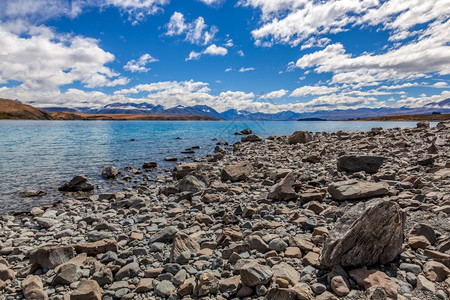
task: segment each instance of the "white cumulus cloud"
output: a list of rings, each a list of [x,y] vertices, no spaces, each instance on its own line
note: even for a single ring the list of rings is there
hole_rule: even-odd
[[[227,55],[228,51],[226,48],[218,46],[214,44],[210,45],[206,49],[201,52],[199,52],[191,51],[189,55],[185,60],[187,61],[192,60],[197,60],[203,55],[219,56],[223,56]]]
[[[318,86],[304,86],[294,90],[290,95],[290,97],[299,97],[309,95],[321,95],[330,94],[338,91],[340,89],[336,87]]]
[[[151,63],[156,62],[159,60],[154,58],[149,54],[148,53],[143,55],[137,60],[134,60],[134,59],[127,62],[127,63],[124,67],[124,69],[134,73],[135,72],[147,72],[151,69],[150,68],[146,66]]]
[[[186,22],[185,18],[183,14],[179,12],[175,12],[171,17],[168,24],[166,26],[167,30],[166,34],[169,36],[176,36],[183,35],[185,36],[185,40],[193,44],[204,45],[209,44],[213,40],[215,36],[218,31],[217,27],[213,26],[206,25],[203,17],[199,17],[190,23]]]
[[[224,2],[226,0],[196,0],[210,6],[217,5],[218,5]]]
[[[95,8],[102,10],[106,8],[113,7],[117,8],[123,14],[128,16],[128,20],[135,24],[143,20],[148,16],[163,11],[163,7],[170,3],[170,0],[2,0],[0,3],[0,19],[4,19],[13,20],[13,19],[26,20],[32,22],[41,22],[46,20],[65,16],[70,18],[74,18],[86,11]]]
[[[280,98],[286,95],[289,91],[285,89],[281,89],[279,90],[273,91],[260,96],[261,99],[273,99]]]
[[[21,32],[15,32],[8,30],[8,26],[3,26],[0,22],[0,38],[2,42],[0,53],[0,82],[16,81],[20,83],[22,87],[39,90],[51,90],[63,85],[71,84],[78,81],[88,88],[121,85],[126,84],[129,80],[105,65],[115,60],[114,55],[100,48],[97,40],[80,36],[62,35],[45,26],[37,26],[24,27]]]
[[[241,67],[239,70],[239,72],[243,73],[244,72],[254,71],[256,69],[253,67]]]

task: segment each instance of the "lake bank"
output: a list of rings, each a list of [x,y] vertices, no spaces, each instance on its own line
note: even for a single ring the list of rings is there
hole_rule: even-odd
[[[2,229],[0,258],[5,266],[4,287],[0,287],[0,293],[7,297],[16,298],[29,293],[28,284],[34,282],[34,293],[59,298],[93,297],[89,299],[199,298],[204,297],[220,299],[242,297],[277,299],[366,299],[377,293],[393,299],[421,298],[436,299],[449,293],[448,244],[450,233],[448,218],[450,203],[450,166],[448,161],[450,124],[441,123],[430,129],[424,123],[417,128],[374,129],[364,132],[299,132],[288,137],[272,137],[262,140],[254,136],[232,146],[220,145],[208,156],[195,158],[192,163],[178,165],[173,171],[152,180],[144,168],[130,174],[120,173],[110,184],[129,176],[137,183],[119,192],[100,192],[66,195],[60,202],[49,208],[36,207],[28,214],[2,217],[0,223]],[[81,179],[74,187],[93,187]],[[356,229],[346,226],[349,221]],[[339,251],[344,244],[347,250]],[[369,271],[360,266],[369,266]]]
[[[342,121],[338,122],[262,121],[204,121],[200,122],[194,121],[97,121],[93,122],[75,121],[0,121],[0,135],[2,139],[0,146],[0,212],[2,207],[14,210],[29,209],[31,203],[20,198],[19,193],[25,189],[38,189],[46,192],[48,196],[37,201],[42,205],[57,201],[59,196],[58,187],[75,174],[85,174],[101,192],[106,183],[100,175],[103,168],[111,164],[129,173],[125,168],[130,170],[140,168],[145,161],[156,161],[161,170],[173,168],[175,163],[165,161],[165,157],[176,157],[180,162],[213,153],[216,143],[215,139],[232,144],[241,138],[233,133],[246,128],[252,128],[254,133],[263,137],[288,135],[297,130],[306,130],[312,132],[336,132],[340,130],[357,131],[367,131],[374,127],[391,128],[398,126],[402,128],[415,127],[416,122],[360,122]],[[125,186],[132,185],[132,182],[124,182]]]

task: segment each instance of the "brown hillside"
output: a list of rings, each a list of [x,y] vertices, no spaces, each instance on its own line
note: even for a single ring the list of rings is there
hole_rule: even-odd
[[[24,104],[13,100],[0,98],[0,119],[17,119],[40,120],[50,120],[51,116],[46,112],[42,110],[29,105]]]
[[[450,114],[428,114],[424,115],[404,115],[386,116],[367,118],[363,118],[357,120],[359,121],[443,121],[450,120]]]

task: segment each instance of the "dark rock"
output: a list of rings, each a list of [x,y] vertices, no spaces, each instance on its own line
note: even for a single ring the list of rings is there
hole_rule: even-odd
[[[149,241],[150,243],[159,242],[172,242],[174,238],[176,233],[178,232],[178,228],[174,226],[169,226],[164,228],[152,236],[151,236]]]
[[[184,163],[176,166],[173,172],[173,176],[178,179],[182,179],[183,178],[187,175],[194,171],[197,171],[199,168],[199,164],[195,163]]]
[[[229,180],[233,182],[246,180],[252,172],[252,167],[249,161],[244,161],[234,165],[230,165],[224,168],[221,172],[221,177],[222,181],[226,181]]]
[[[144,169],[153,169],[157,167],[157,163],[152,161],[153,162],[144,162],[143,166],[141,167]]]
[[[241,138],[241,142],[261,142],[263,140],[262,137],[255,135],[249,135]]]
[[[115,278],[116,281],[119,281],[125,278],[131,278],[137,276],[140,270],[139,265],[138,263],[130,263],[124,266],[116,273]]]
[[[164,160],[168,162],[175,162],[179,159],[176,157],[165,157]]]
[[[396,202],[384,200],[376,199],[371,201],[358,204],[348,210],[341,218],[330,232],[325,242],[320,258],[321,264],[330,267],[336,265],[340,265],[344,267],[353,267],[365,265],[372,265],[378,263],[385,264],[395,260],[402,250],[403,236],[403,232],[405,221],[405,215]]]
[[[269,199],[282,200],[286,200],[295,199],[297,196],[293,187],[295,180],[294,175],[291,171],[280,182],[271,187],[268,196]]]
[[[288,143],[292,145],[293,144],[303,143],[302,144],[312,141],[312,137],[310,133],[307,131],[295,131],[288,139]]]
[[[58,270],[56,275],[53,280],[53,285],[60,284],[66,285],[77,281],[82,277],[81,269],[75,264],[72,263],[62,264],[61,266]]]
[[[69,192],[89,192],[95,189],[94,188],[93,184],[84,176],[86,175],[76,175],[71,181],[67,182],[60,187],[59,187],[58,191]]]
[[[416,128],[427,129],[425,128],[430,128],[430,124],[429,121],[422,121],[418,122],[416,126],[418,127]]]
[[[158,296],[166,298],[168,296],[176,289],[174,285],[169,281],[167,280],[162,280],[155,288],[155,292]]]
[[[59,265],[68,261],[75,256],[75,251],[74,247],[70,246],[46,246],[39,248],[30,254],[30,262],[35,268],[42,267],[48,269],[52,269]]]
[[[409,233],[410,236],[423,236],[428,240],[431,245],[434,245],[437,241],[437,239],[436,234],[434,230],[431,226],[421,223],[422,224],[417,224],[413,227]]]
[[[96,272],[92,275],[92,279],[96,281],[101,286],[105,285],[106,284],[111,284],[113,281],[113,277],[111,269],[106,267]]]
[[[92,280],[82,280],[78,285],[78,287],[72,292],[68,295],[68,299],[73,300],[102,300],[101,295],[102,295],[100,287],[96,281]]]
[[[199,276],[198,283],[195,290],[195,294],[199,297],[217,293],[219,288],[219,281],[212,273],[206,272]]]
[[[102,172],[102,176],[107,179],[116,179],[118,176],[118,169],[115,167],[111,166],[109,167],[105,167]]]
[[[338,171],[357,172],[364,171],[367,173],[376,173],[381,166],[384,161],[384,157],[374,156],[342,156],[338,158],[337,167]]]
[[[200,180],[196,177],[192,175],[187,175],[178,183],[177,187],[179,191],[184,192],[198,192],[203,190],[206,188],[206,184],[202,181]]]
[[[245,135],[252,134],[252,130],[248,128],[241,131],[233,133],[236,135]]]
[[[182,232],[177,232],[175,235],[170,255],[170,261],[173,262],[180,256],[183,252],[188,251],[192,254],[195,254],[200,248],[199,244],[195,240],[191,239],[188,235]]]
[[[48,295],[44,292],[43,288],[43,284],[39,276],[35,275],[29,275],[23,280],[21,285],[23,294],[25,297],[25,299],[40,300],[46,300],[48,299]]]
[[[240,271],[241,279],[243,284],[250,287],[268,283],[271,279],[273,275],[273,272],[270,267],[253,262],[245,265]]]
[[[30,197],[38,197],[46,195],[47,193],[43,191],[39,190],[27,190],[25,191],[21,191],[19,194],[19,196],[23,198]]]

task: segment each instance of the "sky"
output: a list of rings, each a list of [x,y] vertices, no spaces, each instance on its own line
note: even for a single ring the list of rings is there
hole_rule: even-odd
[[[112,103],[142,103],[160,104],[168,108],[179,105],[208,105],[220,112],[231,109],[274,113],[289,110],[300,112],[368,107],[418,107],[450,98],[450,0],[337,0],[321,1],[299,0],[0,0],[0,98],[15,99],[41,107],[84,107],[99,108]]]

